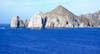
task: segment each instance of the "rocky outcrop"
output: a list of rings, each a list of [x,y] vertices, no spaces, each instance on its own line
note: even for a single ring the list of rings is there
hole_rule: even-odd
[[[85,28],[90,27],[100,27],[100,11],[96,12],[97,13],[83,15],[79,16],[77,16],[70,11],[65,8],[64,7],[60,5],[61,6],[59,6],[54,9],[50,11],[45,13],[41,12],[34,17],[33,17],[29,20],[25,20],[25,22],[24,22],[18,18],[20,17],[18,16],[16,16],[12,18],[11,23],[11,27],[21,27],[36,28],[40,28],[38,29],[43,28],[82,28],[87,27]]]
[[[23,27],[24,27],[24,22],[18,17],[20,16],[15,16],[11,19],[11,23],[10,26],[14,28]]]
[[[59,28],[63,27],[64,28],[69,28],[67,27],[72,28],[86,27],[100,27],[100,11],[97,12],[92,14],[88,14],[80,16],[77,16],[70,11],[65,8],[64,7],[60,5],[61,6],[59,6],[53,10],[49,12],[45,13],[45,16],[47,16],[47,19],[46,28],[54,28],[58,27]]]
[[[97,12],[89,14],[87,14],[79,16],[82,22],[85,22],[83,23],[87,26],[85,27],[100,27],[100,11]]]
[[[45,13],[45,15],[47,18],[46,28],[57,28],[55,27],[61,28],[74,27],[79,27],[79,25],[80,21],[78,17],[68,10],[62,6],[61,5],[59,6],[53,10],[49,12]]]
[[[19,26],[19,16],[15,16],[11,19],[11,23],[10,26],[15,28]]]
[[[39,14],[35,16],[36,17],[31,18],[29,24],[28,23],[28,28],[42,28],[43,24],[42,23],[42,18]]]

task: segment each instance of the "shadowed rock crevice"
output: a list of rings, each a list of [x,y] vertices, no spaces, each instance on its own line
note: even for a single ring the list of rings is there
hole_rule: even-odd
[[[45,27],[47,21],[47,17],[46,16],[43,20],[42,18],[42,24],[43,24],[42,28],[46,28]]]

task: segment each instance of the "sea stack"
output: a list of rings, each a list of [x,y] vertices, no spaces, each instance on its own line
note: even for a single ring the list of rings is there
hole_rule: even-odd
[[[9,25],[13,28],[15,28],[24,27],[24,23],[20,18],[19,16],[15,16],[11,19],[11,24]]]
[[[35,16],[36,17],[31,18],[29,24],[28,23],[28,28],[40,28],[38,29],[42,28],[43,24],[42,23],[42,18],[39,14]]]
[[[19,24],[19,16],[15,16],[11,19],[11,23],[10,26],[14,28],[17,28]]]

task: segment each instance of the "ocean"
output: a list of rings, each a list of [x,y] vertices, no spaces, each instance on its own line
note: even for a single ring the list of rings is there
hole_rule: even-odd
[[[40,29],[42,30],[36,29],[20,28],[18,28],[14,29],[9,27],[9,25],[0,25],[0,54],[100,54],[100,28],[69,28],[63,29],[65,28],[57,29]]]

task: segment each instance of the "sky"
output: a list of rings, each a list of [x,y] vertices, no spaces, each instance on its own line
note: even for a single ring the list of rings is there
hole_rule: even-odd
[[[29,19],[41,11],[44,12],[44,13],[49,11],[55,8],[60,5],[64,6],[66,8],[75,14],[78,15],[90,13],[92,13],[100,10],[100,0],[0,0],[0,24],[9,24],[10,22],[12,17],[15,16],[19,16],[22,20]]]

